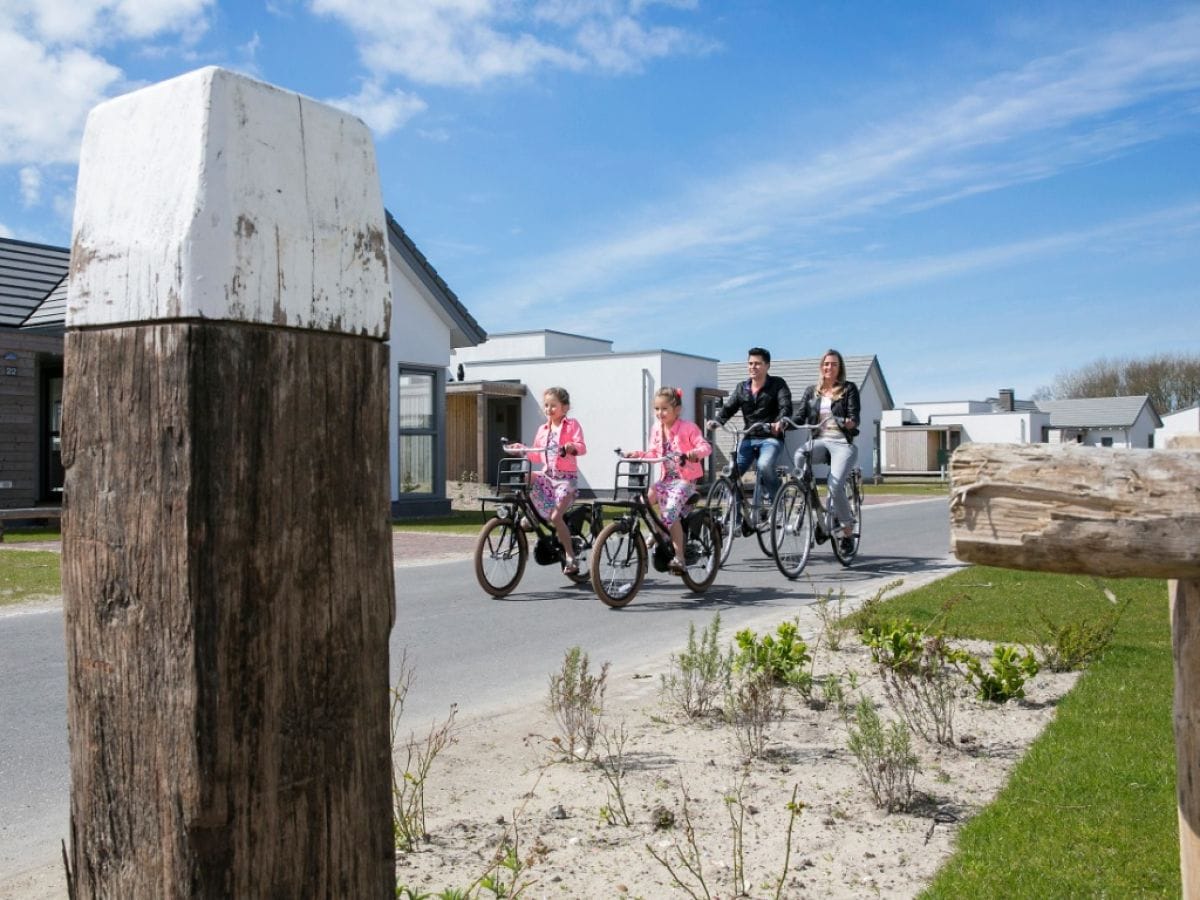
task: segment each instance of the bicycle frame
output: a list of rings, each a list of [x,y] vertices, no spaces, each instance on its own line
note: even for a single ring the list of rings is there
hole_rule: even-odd
[[[707,506],[712,509],[722,527],[722,565],[726,562],[730,554],[733,540],[740,530],[742,537],[757,534],[758,542],[763,553],[770,557],[772,553],[765,532],[768,522],[767,516],[756,513],[762,505],[762,486],[756,476],[753,492],[748,498],[742,486],[743,471],[738,467],[738,454],[744,440],[759,436],[772,437],[769,426],[758,423],[747,429],[734,429],[725,424],[721,430],[734,434],[735,439],[729,463],[714,482],[708,493]],[[727,510],[723,502],[726,497],[732,498],[732,503]],[[788,469],[777,466],[777,471],[782,475]]]

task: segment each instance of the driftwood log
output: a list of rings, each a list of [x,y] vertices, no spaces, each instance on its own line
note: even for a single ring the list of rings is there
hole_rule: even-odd
[[[971,443],[960,446],[950,460],[952,550],[962,561],[1010,568],[1116,577],[1200,578],[1200,455],[1185,451],[1094,448],[1075,445],[1024,445]]]
[[[362,123],[328,107],[221,70],[207,69],[107,102],[89,116],[80,167],[65,350],[63,568],[71,771],[70,889],[73,897],[394,897],[388,654],[394,595],[388,503],[387,380],[388,291],[383,215],[369,134]]]
[[[1111,449],[1064,445],[965,444],[951,458],[951,536],[953,552],[963,561],[1016,569],[1113,577],[1151,577],[1167,579],[1174,663],[1174,717],[1182,885],[1185,898],[1200,898],[1200,451],[1200,435],[1175,437],[1164,450]]]

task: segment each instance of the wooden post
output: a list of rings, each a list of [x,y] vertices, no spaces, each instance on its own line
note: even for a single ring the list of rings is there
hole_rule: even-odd
[[[951,537],[953,552],[963,561],[1011,568],[1115,577],[1134,576],[1168,578],[1174,661],[1174,719],[1182,885],[1185,898],[1200,898],[1200,539],[1200,453],[1200,436],[1183,436],[1164,450],[1123,450],[1075,446],[972,444],[961,445],[951,459]]]
[[[63,567],[71,760],[71,872],[75,897],[393,897],[387,642],[395,605],[388,502],[387,347],[390,303],[383,210],[370,135],[362,123],[332,108],[223,70],[209,68],[110,101],[92,110],[84,136],[75,215],[65,353]]]

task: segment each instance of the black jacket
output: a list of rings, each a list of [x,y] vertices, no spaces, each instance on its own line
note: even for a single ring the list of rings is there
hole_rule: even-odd
[[[723,405],[716,417],[718,422],[724,424],[736,413],[741,412],[747,429],[752,425],[761,423],[772,424],[785,417],[792,417],[793,407],[790,390],[785,380],[779,377],[768,375],[762,388],[756,396],[751,393],[749,379],[739,383],[737,387]]]
[[[861,430],[857,427],[848,430],[842,423],[847,419],[853,420],[856,424],[860,424],[861,405],[859,391],[853,383],[844,383],[842,396],[831,403],[831,413],[838,421],[838,426],[846,440],[852,443],[854,438]],[[817,424],[820,420],[820,407],[821,397],[817,392],[816,385],[811,385],[806,388],[795,420],[801,424]]]

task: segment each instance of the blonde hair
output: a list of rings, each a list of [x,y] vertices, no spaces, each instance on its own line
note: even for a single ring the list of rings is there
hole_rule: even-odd
[[[846,381],[844,358],[840,352],[834,349],[830,348],[820,358],[822,364],[830,355],[837,359],[838,366],[838,370],[835,376],[831,391],[831,399],[838,399],[843,395]],[[819,382],[818,389],[822,386]]]
[[[569,407],[571,405],[569,392],[564,388],[556,386],[546,388],[543,392],[543,398],[548,395],[554,396],[561,405]]]
[[[662,387],[656,391],[654,396],[656,400],[660,398],[667,400],[671,406],[678,408],[682,406],[682,389],[673,387]]]

